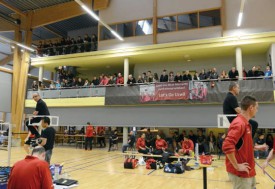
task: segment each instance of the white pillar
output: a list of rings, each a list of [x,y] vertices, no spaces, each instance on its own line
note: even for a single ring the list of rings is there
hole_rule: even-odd
[[[129,60],[130,59],[126,58],[124,60],[124,86],[127,86],[127,84],[129,73]]]
[[[123,144],[127,144],[128,138],[128,127],[123,127]]]
[[[39,68],[39,75],[38,79],[39,81],[43,82],[44,68],[45,67],[41,66]]]
[[[243,78],[243,71],[242,66],[243,68],[242,61],[242,51],[240,47],[237,47],[236,50],[236,70],[238,70],[239,74],[239,78]]]
[[[275,74],[275,44],[274,42],[271,46],[270,55],[269,55],[271,63],[270,64],[272,68],[273,83],[274,90],[275,88],[275,76],[274,78]]]

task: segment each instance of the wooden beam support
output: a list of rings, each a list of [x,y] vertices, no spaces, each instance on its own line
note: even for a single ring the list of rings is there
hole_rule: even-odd
[[[19,65],[14,67],[13,82],[14,85],[12,86],[13,90],[12,107],[12,122],[17,127],[13,129],[14,132],[19,133],[21,132],[22,125],[24,120],[23,119],[23,118],[25,103],[26,88],[28,75],[29,65],[30,54],[29,51],[24,51],[21,61],[18,61]],[[33,11],[27,13],[26,21],[27,19],[25,35],[24,37],[26,46],[30,46],[32,41],[32,31],[31,27],[33,15]],[[18,55],[19,51],[17,48],[17,53]],[[20,66],[20,69],[18,70],[18,66]],[[19,137],[19,134],[18,136],[15,137]]]
[[[0,4],[1,4],[9,9],[13,11],[21,16],[26,17],[26,14],[24,13],[20,10],[14,7],[2,0],[0,0]]]
[[[224,33],[226,30],[226,19],[225,14],[226,14],[225,10],[225,6],[226,6],[225,0],[221,0],[221,17],[222,31],[223,29],[222,33],[222,37],[224,37]]]
[[[13,54],[11,54],[9,55],[0,61],[0,66],[2,66],[12,61],[13,59]]]
[[[13,70],[7,69],[9,68],[0,67],[0,72],[8,73],[13,74]]]
[[[86,13],[76,2],[72,1],[70,2],[64,3],[36,10],[33,13],[33,19],[32,23],[31,28],[35,28],[46,25],[54,23],[60,21],[78,16]],[[81,1],[89,7],[91,7],[92,1],[93,0],[83,0]]]
[[[17,114],[16,107],[18,95],[18,86],[20,73],[21,63],[21,53],[19,48],[17,47],[19,46],[15,46],[13,57],[13,72],[12,89],[12,99],[11,118],[11,122],[14,124],[16,124],[16,117],[17,119],[16,112]],[[21,32],[17,29],[16,31],[15,29],[15,38],[14,40],[19,42],[20,41],[22,40],[22,36]]]
[[[19,25],[14,24],[10,22],[5,19],[4,20],[1,16],[0,18],[0,24],[1,22],[0,27],[0,32],[13,31],[18,28],[19,28]]]

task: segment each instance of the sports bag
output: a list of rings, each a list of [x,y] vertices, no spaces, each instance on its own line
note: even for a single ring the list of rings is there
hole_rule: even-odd
[[[133,169],[137,167],[138,165],[138,160],[133,158],[126,158],[124,162],[124,168],[127,169]]]

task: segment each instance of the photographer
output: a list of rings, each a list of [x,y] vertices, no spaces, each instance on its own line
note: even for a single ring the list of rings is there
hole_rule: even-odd
[[[42,122],[41,124],[43,129],[41,135],[41,141],[37,143],[41,143],[39,145],[44,147],[46,151],[46,155],[45,160],[50,164],[51,157],[52,155],[52,151],[54,146],[55,136],[56,131],[55,130],[53,127],[49,127],[50,123],[50,118],[48,117],[44,117],[40,120],[42,120]]]

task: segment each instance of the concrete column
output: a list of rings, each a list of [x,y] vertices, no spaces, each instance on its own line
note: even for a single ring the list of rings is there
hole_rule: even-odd
[[[242,51],[240,47],[237,47],[236,50],[236,70],[238,70],[239,74],[239,78],[242,78],[243,76],[243,71],[242,66],[243,68],[242,61]]]
[[[127,84],[129,73],[129,60],[130,59],[126,58],[124,60],[124,86],[127,86]]]
[[[44,68],[45,67],[41,66],[39,68],[39,75],[38,79],[39,81],[43,82]]]
[[[123,127],[123,144],[127,144],[128,138],[128,127]]]

